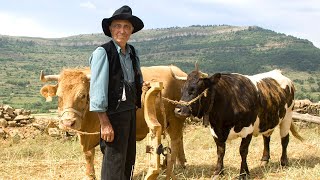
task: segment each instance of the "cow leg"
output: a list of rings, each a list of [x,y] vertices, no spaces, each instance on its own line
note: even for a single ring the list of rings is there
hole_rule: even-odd
[[[289,141],[289,134],[285,135],[287,136],[281,138],[282,149],[281,164],[282,166],[286,166],[290,163],[288,163],[287,152],[287,148]]]
[[[94,166],[94,162],[95,148],[93,148],[89,150],[84,152],[85,156],[86,164],[86,179],[91,180],[92,180],[96,179],[95,174]]]
[[[261,160],[261,165],[263,165],[263,166],[267,164],[269,162],[270,156],[270,136],[267,136],[263,135],[264,148],[263,153]]]
[[[177,164],[178,164],[184,168],[185,168],[185,164],[186,160],[183,147],[183,137],[179,137],[181,138],[173,139],[172,138],[171,143],[172,155],[171,153],[173,163],[177,162]]]
[[[171,157],[171,163],[172,161],[174,165],[176,162],[184,168],[185,168],[185,164],[186,160],[185,155],[183,143],[183,128],[184,122],[178,119],[172,118],[169,119],[171,120],[168,129],[168,133],[170,137],[171,141],[171,148],[172,152]]]
[[[248,149],[252,138],[252,134],[248,134],[250,135],[247,135],[247,137],[243,138],[242,139],[240,147],[240,153],[242,161],[241,160],[240,175],[239,179],[247,179],[247,176],[249,176],[249,171],[248,167],[247,162]]]
[[[214,179],[216,179],[220,174],[223,175],[223,170],[224,168],[223,161],[225,153],[226,144],[225,142],[221,142],[216,138],[214,138],[217,148],[217,155],[218,157],[216,166],[214,174]]]

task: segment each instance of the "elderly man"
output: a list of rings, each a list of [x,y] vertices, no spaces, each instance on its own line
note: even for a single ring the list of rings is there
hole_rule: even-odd
[[[101,179],[106,180],[123,180],[132,178],[136,155],[136,128],[135,119],[136,109],[141,107],[141,98],[143,78],[141,73],[139,57],[135,48],[127,43],[131,35],[141,30],[144,26],[142,20],[137,17],[132,15],[132,9],[128,6],[123,6],[114,12],[111,18],[103,18],[102,25],[104,34],[112,38],[109,42],[98,47],[92,54],[89,60],[91,70],[90,93],[90,111],[97,112],[100,121],[101,131],[100,147],[103,154],[103,159],[101,173]]]

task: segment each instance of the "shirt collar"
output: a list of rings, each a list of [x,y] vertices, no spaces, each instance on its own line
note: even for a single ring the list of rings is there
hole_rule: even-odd
[[[113,38],[112,40],[114,43],[116,47],[118,53],[122,52],[121,51],[121,48],[116,42]],[[132,51],[131,50],[130,46],[127,44],[126,45],[126,50],[130,55]]]

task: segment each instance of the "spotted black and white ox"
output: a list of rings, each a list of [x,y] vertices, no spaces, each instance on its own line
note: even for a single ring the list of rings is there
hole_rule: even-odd
[[[213,176],[216,177],[224,171],[223,159],[225,154],[226,141],[240,137],[242,139],[240,147],[240,154],[242,160],[240,170],[240,179],[245,179],[249,174],[249,170],[247,164],[248,147],[252,138],[252,135],[257,136],[262,133],[264,141],[264,148],[261,161],[268,163],[270,156],[270,149],[269,147],[270,137],[276,126],[280,126],[280,131],[282,148],[281,165],[284,166],[288,165],[287,151],[287,147],[289,140],[289,130],[297,138],[302,141],[303,139],[296,130],[292,120],[292,112],[294,104],[294,86],[291,80],[281,74],[281,70],[275,70],[268,72],[251,76],[247,76],[239,74],[217,73],[210,77],[206,76],[197,69],[189,74],[182,90],[181,104],[177,105],[175,111],[176,115],[186,117],[192,115],[209,121],[213,137],[217,146],[217,165]],[[202,96],[192,103],[185,103]]]
[[[40,79],[45,82],[48,81],[57,81],[57,84],[53,85],[48,84],[43,86],[40,91],[41,95],[49,101],[55,96],[58,96],[58,112],[60,116],[60,127],[64,129],[65,127],[80,131],[92,133],[100,131],[100,125],[97,113],[91,112],[89,110],[89,96],[90,74],[90,69],[88,68],[80,69],[63,69],[59,75],[47,75],[41,74]],[[171,142],[171,159],[172,163],[176,162],[184,167],[186,162],[183,144],[183,131],[184,119],[176,117],[174,111],[175,105],[163,100],[165,119],[162,113],[159,97],[157,97],[156,106],[157,119],[169,134]],[[150,82],[154,81],[159,82],[163,82],[164,89],[162,91],[162,96],[173,100],[180,99],[181,96],[180,91],[186,79],[179,80],[188,75],[179,68],[175,66],[152,66],[150,67],[141,67],[144,80]],[[95,179],[94,160],[95,152],[95,148],[99,143],[100,135],[98,134],[93,135],[83,134],[79,134],[81,146],[85,156],[86,164],[86,173],[87,179]],[[144,118],[144,109],[138,109],[136,114],[137,118],[136,127],[136,138],[138,142],[147,136],[149,130],[148,126]]]

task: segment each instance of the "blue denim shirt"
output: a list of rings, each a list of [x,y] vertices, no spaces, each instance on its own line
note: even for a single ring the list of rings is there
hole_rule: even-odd
[[[106,112],[108,108],[108,96],[109,74],[109,63],[107,53],[103,47],[97,47],[91,55],[89,59],[90,68],[91,68],[90,91],[90,103],[89,110],[96,112]],[[115,44],[120,57],[121,64],[122,70],[124,74],[124,80],[130,83],[134,83],[134,73],[132,63],[130,56],[131,50],[130,46],[127,43],[126,48],[126,54],[121,53],[121,49],[114,40],[114,44]],[[138,61],[137,65],[140,70],[140,65]],[[138,56],[139,58],[137,50],[136,51],[137,58]],[[142,83],[143,81],[141,77]]]

